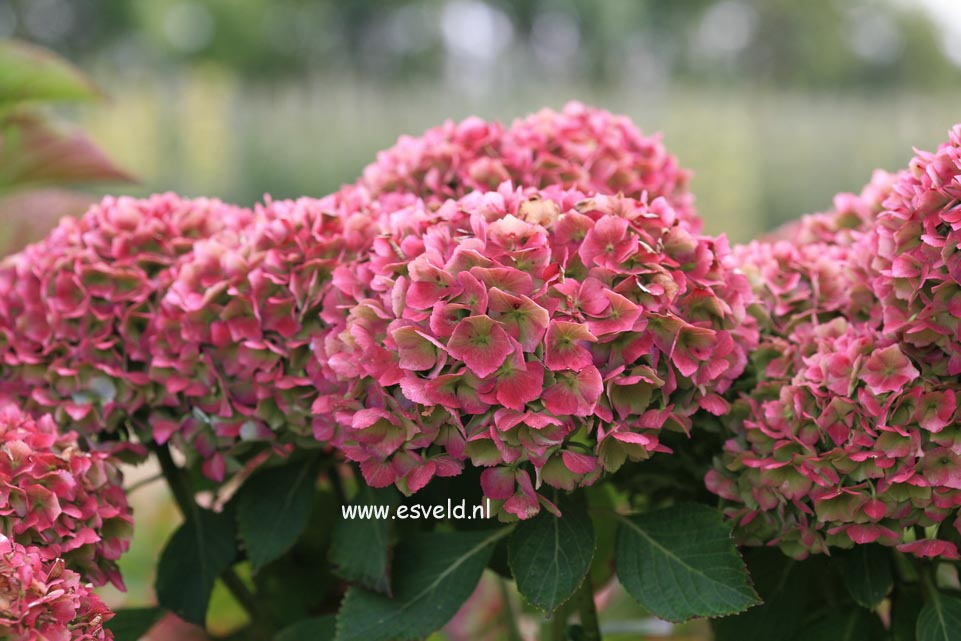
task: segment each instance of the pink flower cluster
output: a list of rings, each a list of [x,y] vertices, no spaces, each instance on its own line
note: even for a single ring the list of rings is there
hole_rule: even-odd
[[[38,548],[21,545],[0,534],[0,638],[11,641],[109,641],[114,635],[102,626],[114,616],[87,584],[83,583],[80,575],[64,566],[64,562],[59,559],[49,560]]]
[[[465,459],[487,468],[481,477],[485,493],[519,518],[528,518],[549,502],[535,491],[540,482],[567,490],[594,482],[602,472],[666,449],[659,442],[660,429],[690,430],[692,413],[702,408],[718,414],[728,409],[721,395],[744,370],[748,351],[756,342],[756,330],[745,310],[751,294],[747,280],[728,269],[726,241],[692,234],[664,198],[645,203],[628,198],[560,190],[512,189],[507,184],[497,191],[471,194],[432,208],[420,201],[380,217],[372,250],[334,269],[333,283],[339,295],[327,298],[322,316],[331,323],[320,358],[333,377],[350,384],[346,391],[318,398],[318,413],[332,412],[342,429],[330,436],[349,459],[357,461],[370,486],[394,485],[414,493],[435,477],[459,474]],[[532,481],[528,461],[536,473]]]
[[[348,187],[322,199],[301,198],[295,201],[269,201],[254,211],[254,220],[241,235],[221,235],[196,243],[189,257],[184,258],[150,325],[150,349],[153,356],[149,376],[161,388],[149,419],[154,438],[161,444],[175,436],[188,456],[201,456],[205,474],[218,482],[240,465],[245,451],[253,444],[323,434],[330,419],[313,410],[316,397],[336,389],[320,370],[313,351],[327,325],[321,313],[325,299],[336,295],[331,286],[331,274],[337,266],[355,258],[370,247],[375,233],[373,221],[384,209],[413,201],[413,197],[391,194],[374,201],[363,188]]]
[[[79,220],[65,220],[42,242],[0,264],[0,396],[35,414],[50,412],[58,424],[76,427],[83,435],[116,433],[162,444],[171,440],[213,480],[221,481],[267,444],[284,447],[306,436],[331,444],[338,429],[323,401],[344,387],[318,359],[322,334],[338,316],[337,305],[344,293],[330,284],[333,269],[369,252],[378,229],[375,221],[421,200],[431,212],[451,196],[496,188],[507,180],[529,186],[555,184],[649,199],[664,195],[691,231],[699,227],[686,188],[687,176],[656,138],[643,137],[628,119],[572,103],[561,113],[543,111],[508,128],[474,119],[429,131],[423,138],[405,138],[366,170],[362,180],[325,198],[272,202],[248,210],[205,199],[185,200],[169,193],[146,199],[108,198]]]
[[[487,122],[475,117],[457,123],[450,121],[417,137],[402,136],[395,146],[378,154],[376,162],[364,169],[362,182],[375,196],[392,191],[416,194],[430,203],[461,197],[472,191],[494,191],[505,181],[525,187],[574,189],[591,194],[620,194],[637,199],[664,197],[682,220],[700,230],[700,221],[694,213],[693,198],[686,189],[690,174],[679,166],[674,156],[667,153],[658,136],[644,137],[629,118],[571,102],[560,112],[544,109],[506,127],[497,122]]]
[[[71,568],[81,573],[85,580],[101,585],[109,580],[122,590],[123,585],[116,562],[129,546],[132,530],[132,517],[122,485],[122,478],[115,461],[103,452],[81,450],[76,432],[59,433],[50,415],[34,420],[13,406],[0,408],[0,532],[23,545],[34,546],[46,562],[62,557]]]
[[[874,283],[876,292],[882,304],[885,332],[897,335],[908,351],[929,369],[941,376],[954,377],[961,373],[961,256],[957,249],[961,238],[961,124],[950,131],[950,138],[934,153],[918,152],[906,172],[902,172],[884,203],[884,210],[878,218],[873,249],[877,254],[872,266],[877,273]]]
[[[860,196],[842,195],[835,199],[835,211],[806,217],[778,239],[737,248],[733,252],[754,286],[762,319],[761,345],[752,358],[753,388],[741,395],[727,419],[734,434],[706,481],[709,488],[726,500],[726,513],[737,524],[736,535],[745,544],[777,544],[794,556],[876,541],[919,556],[959,558],[955,540],[961,529],[961,432],[956,429],[958,381],[950,371],[950,351],[957,346],[956,322],[951,320],[948,291],[957,285],[948,266],[954,253],[950,219],[959,202],[958,127],[937,154],[919,153],[910,170],[893,175],[878,172]],[[900,270],[909,256],[924,274]]]
[[[50,412],[60,425],[72,425],[85,434],[129,429],[138,411],[151,404],[153,392],[147,372],[152,358],[145,333],[169,284],[178,258],[190,252],[195,242],[218,233],[242,229],[252,218],[251,212],[206,199],[186,200],[169,193],[144,200],[108,197],[79,219],[65,218],[47,238],[0,263],[0,397],[36,413]]]
[[[854,543],[880,542],[917,555],[959,559],[956,544],[931,536],[916,537],[914,525],[934,532],[940,527],[961,528],[961,518],[955,518],[961,500],[961,433],[956,426],[958,415],[956,390],[935,376],[924,376],[893,339],[864,324],[851,323],[841,317],[821,324],[805,323],[792,333],[796,370],[782,364],[768,366],[765,378],[733,414],[744,422],[743,438],[730,440],[725,447],[723,468],[712,469],[707,478],[708,488],[736,505],[727,509],[727,516],[737,523],[736,536],[746,544],[777,544],[794,556],[826,551],[832,545],[847,547]]]

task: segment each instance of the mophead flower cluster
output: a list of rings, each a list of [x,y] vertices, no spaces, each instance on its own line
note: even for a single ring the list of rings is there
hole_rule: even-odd
[[[950,138],[935,153],[919,152],[894,185],[878,219],[872,248],[876,255],[872,267],[876,273],[874,287],[883,311],[884,331],[897,336],[911,355],[923,363],[926,369],[939,376],[956,377],[961,373],[961,256],[957,248],[961,237],[961,124],[950,131]]]
[[[21,545],[0,533],[0,635],[11,641],[33,641],[39,639],[55,641],[109,641],[114,635],[103,627],[113,615],[87,584],[83,582],[79,574],[66,568],[62,559],[48,560],[42,548]]]
[[[504,182],[526,187],[574,189],[590,194],[621,194],[635,199],[664,197],[683,221],[700,229],[700,221],[694,213],[692,196],[687,189],[690,173],[679,166],[675,157],[666,151],[658,136],[644,137],[629,118],[571,102],[561,112],[545,109],[513,123],[510,127],[473,117],[458,123],[449,121],[416,137],[402,136],[394,147],[379,153],[376,161],[364,170],[361,183],[375,195],[391,192],[415,194],[430,204],[461,197],[473,191],[494,191]]]
[[[49,414],[35,420],[12,406],[0,408],[0,533],[22,545],[35,546],[45,562],[62,558],[87,581],[100,585],[110,581],[123,588],[116,562],[129,546],[132,529],[132,519],[117,462],[104,452],[82,450],[76,432],[60,432]]]
[[[735,402],[729,420],[734,434],[707,480],[708,487],[727,501],[726,513],[737,525],[736,534],[743,543],[776,544],[794,556],[875,541],[923,557],[958,558],[961,539],[961,439],[957,430],[959,386],[954,358],[959,343],[952,295],[957,289],[954,228],[961,205],[960,128],[935,154],[919,152],[908,170],[893,175],[879,172],[860,195],[839,195],[834,211],[806,217],[789,229],[790,241],[773,239],[734,249],[734,253],[754,287],[758,303],[755,312],[761,319],[761,342],[749,368],[756,380]]]
[[[107,197],[79,219],[65,218],[44,240],[0,262],[0,397],[33,412],[51,413],[59,424],[73,427],[85,434],[135,430],[141,421],[137,414],[155,399],[149,373],[152,356],[146,332],[172,279],[178,260],[191,251],[195,242],[222,232],[241,229],[251,218],[251,212],[208,199],[186,200],[170,193],[143,200]]]
[[[324,342],[322,361],[348,387],[326,401],[342,426],[335,441],[349,459],[359,462],[368,484],[417,491],[433,477],[458,474],[465,459],[487,468],[482,477],[485,493],[521,519],[535,514],[541,505],[530,476],[564,490],[592,483],[604,469],[615,470],[628,458],[637,461],[663,449],[658,436],[661,428],[690,431],[692,413],[701,408],[721,414],[727,407],[720,395],[743,370],[757,333],[745,310],[751,291],[745,278],[729,270],[726,241],[691,233],[663,197],[649,204],[622,196],[586,195],[577,191],[504,188],[494,192],[476,192],[433,208],[420,201],[379,219],[373,249],[338,267],[332,276],[336,291],[321,315],[333,323]]]

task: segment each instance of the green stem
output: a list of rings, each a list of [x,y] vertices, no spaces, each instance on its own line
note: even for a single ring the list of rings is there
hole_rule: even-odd
[[[507,630],[508,641],[523,641],[522,636],[519,629],[516,615],[511,598],[506,579],[499,577],[498,581],[503,604],[502,616],[504,624]]]
[[[162,475],[165,480],[184,519],[189,520],[197,518],[199,508],[185,479],[182,469],[177,466],[172,457],[168,446],[154,444],[153,448],[161,467]],[[256,598],[232,567],[224,571],[220,578],[238,603],[247,613],[252,622],[264,620]]]
[[[566,641],[567,637],[567,623],[570,613],[571,602],[570,601],[558,607],[553,614],[545,619],[541,624],[540,637],[540,641]]]
[[[578,605],[584,641],[601,641],[601,636],[598,615],[594,598],[594,592],[590,572],[585,577],[585,578],[575,597]]]
[[[124,491],[128,496],[132,493],[141,488],[149,485],[159,480],[163,479],[163,474],[159,473],[137,481],[126,487]]]
[[[162,474],[184,519],[190,519],[195,518],[198,508],[193,495],[185,481],[182,470],[174,463],[168,446],[155,445],[153,449],[160,464]]]

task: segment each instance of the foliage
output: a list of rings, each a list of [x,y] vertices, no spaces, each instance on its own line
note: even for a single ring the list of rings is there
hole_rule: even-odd
[[[13,229],[0,236],[0,256],[39,237],[62,215],[81,213],[92,201],[82,193],[58,187],[103,182],[123,182],[132,180],[131,176],[118,167],[84,133],[64,129],[53,121],[41,107],[51,103],[98,100],[101,94],[90,80],[77,69],[49,51],[16,41],[6,40],[0,42],[0,217],[13,223]]]

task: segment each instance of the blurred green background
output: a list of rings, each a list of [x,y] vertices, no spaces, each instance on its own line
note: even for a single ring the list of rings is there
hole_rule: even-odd
[[[957,0],[523,0],[425,0],[380,2],[361,0],[0,0],[0,33],[52,47],[90,72],[111,98],[106,106],[84,107],[73,117],[123,165],[143,179],[138,187],[119,190],[143,193],[168,189],[250,203],[263,196],[322,195],[355,178],[362,167],[401,133],[416,133],[445,119],[476,115],[509,120],[546,105],[556,107],[573,98],[631,115],[645,132],[663,131],[668,146],[695,175],[692,187],[708,229],[742,241],[791,217],[828,206],[834,192],[860,189],[874,167],[897,168],[908,162],[912,146],[933,147],[961,117],[961,5]]]
[[[858,191],[876,166],[892,170],[905,166],[914,147],[934,148],[961,117],[961,0],[409,0],[0,0],[0,37],[15,37],[54,49],[90,73],[108,97],[107,103],[57,109],[59,115],[86,130],[120,165],[141,178],[138,184],[107,185],[100,190],[138,194],[169,190],[250,204],[264,196],[322,195],[355,178],[376,153],[404,133],[417,133],[446,119],[476,115],[508,121],[545,106],[558,108],[571,98],[630,115],[646,133],[662,131],[668,148],[696,173],[691,186],[708,231],[744,241],[802,213],[825,209],[837,191]],[[150,602],[154,558],[178,519],[156,483],[134,493],[138,527],[133,549],[124,562],[130,593],[108,595],[113,604]],[[230,600],[221,594],[215,627],[228,628],[232,619]],[[12,226],[13,220],[0,221],[0,241]],[[148,470],[134,470],[132,480],[151,475]],[[53,224],[40,216],[36,225]]]

